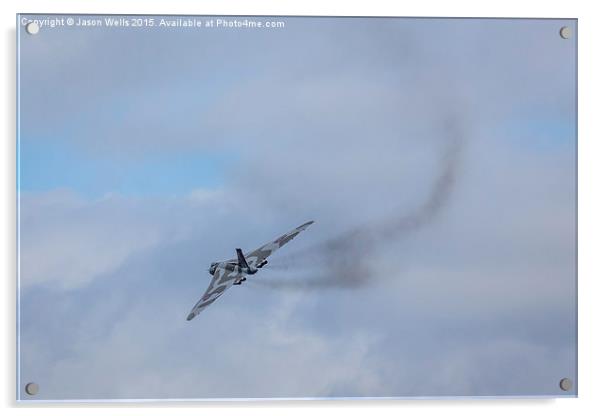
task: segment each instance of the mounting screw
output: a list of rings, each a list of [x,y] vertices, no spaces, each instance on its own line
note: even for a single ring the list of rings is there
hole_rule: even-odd
[[[25,390],[27,394],[32,396],[37,394],[39,390],[39,386],[35,383],[31,382],[27,384],[26,383]]]
[[[40,27],[38,23],[34,22],[29,22],[25,27],[26,31],[31,35],[34,35],[38,33],[40,29]]]
[[[570,27],[566,26],[563,26],[560,30],[559,32],[560,36],[564,39],[569,39],[571,36],[572,35]]]
[[[572,380],[568,378],[564,378],[560,380],[559,387],[564,391],[568,391],[572,389],[572,384],[573,386]]]

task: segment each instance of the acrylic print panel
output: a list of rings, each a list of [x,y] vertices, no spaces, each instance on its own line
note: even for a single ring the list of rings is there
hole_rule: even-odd
[[[576,79],[577,21],[569,19],[503,19],[23,15],[18,17],[18,400],[75,400],[349,398],[491,396],[576,396]]]

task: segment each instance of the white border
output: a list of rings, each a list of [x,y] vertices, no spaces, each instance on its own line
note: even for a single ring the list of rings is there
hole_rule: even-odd
[[[602,161],[599,156],[602,137],[598,121],[600,104],[595,102],[600,93],[600,75],[602,71],[599,40],[601,36],[600,14],[596,11],[595,2],[541,1],[512,0],[489,2],[462,0],[449,1],[439,0],[406,3],[375,0],[361,2],[310,0],[292,2],[256,0],[190,2],[185,0],[148,0],[143,3],[134,0],[74,1],[54,0],[52,4],[39,0],[7,1],[1,2],[3,33],[3,75],[2,125],[6,127],[2,154],[4,158],[0,187],[3,196],[2,217],[4,234],[0,262],[4,266],[4,318],[2,322],[4,369],[2,380],[2,404],[10,409],[7,413],[42,411],[52,414],[79,413],[83,406],[86,412],[99,414],[117,407],[123,407],[120,412],[130,414],[157,414],[167,407],[180,414],[198,414],[199,407],[229,414],[243,408],[251,414],[277,414],[285,408],[287,413],[324,412],[341,409],[350,414],[363,414],[369,411],[384,414],[413,409],[428,413],[442,410],[448,413],[506,414],[510,411],[523,410],[531,414],[590,413],[602,407],[601,385],[597,376],[600,366],[599,352],[602,348],[598,317],[602,316],[599,300],[602,274],[596,260],[601,248],[594,238],[600,235]],[[15,399],[15,294],[16,290],[15,217],[16,200],[15,195],[15,16],[16,12],[29,13],[91,13],[194,14],[340,15],[480,17],[550,17],[579,19],[579,318],[579,399],[472,399],[401,401],[386,400],[279,401],[187,402],[118,403],[86,405],[78,403],[50,404],[16,404]]]

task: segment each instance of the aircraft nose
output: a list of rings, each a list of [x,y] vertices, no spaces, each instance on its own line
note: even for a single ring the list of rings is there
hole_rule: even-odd
[[[195,316],[195,314],[194,313],[190,313],[187,318],[187,322],[188,321],[192,320]]]

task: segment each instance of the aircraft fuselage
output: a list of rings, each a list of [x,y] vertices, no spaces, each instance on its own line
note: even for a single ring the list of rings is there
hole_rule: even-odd
[[[222,262],[218,263],[212,263],[212,264],[209,270],[210,275],[213,275],[218,268],[224,270],[228,272],[233,272],[250,275],[257,273],[258,269],[251,267],[244,267],[232,262]]]

